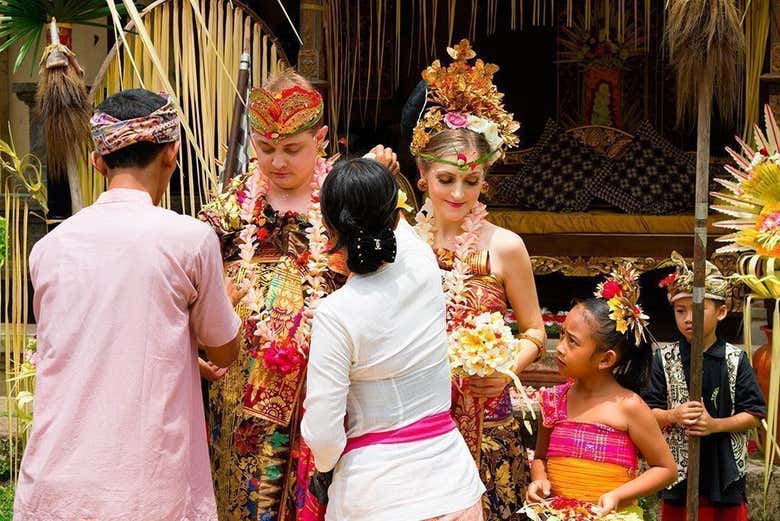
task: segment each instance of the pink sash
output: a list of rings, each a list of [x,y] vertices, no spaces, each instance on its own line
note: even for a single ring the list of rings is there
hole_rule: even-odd
[[[447,410],[424,418],[404,427],[388,431],[373,433],[367,433],[363,435],[348,439],[342,455],[356,449],[372,445],[381,444],[403,443],[430,439],[447,433],[457,428],[451,417],[449,409]]]

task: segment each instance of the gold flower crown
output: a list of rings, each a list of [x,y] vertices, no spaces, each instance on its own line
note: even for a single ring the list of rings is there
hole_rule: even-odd
[[[454,165],[465,170],[486,162],[492,163],[504,155],[505,148],[517,146],[519,140],[515,133],[520,125],[505,109],[502,101],[503,95],[493,83],[493,76],[498,70],[498,65],[485,63],[479,58],[472,66],[467,62],[477,56],[467,39],[463,39],[457,46],[447,48],[447,52],[454,61],[447,67],[442,67],[439,60],[434,61],[421,75],[427,83],[426,109],[415,127],[410,148],[413,155],[425,159]],[[448,128],[471,130],[484,136],[490,148],[489,153],[469,163],[464,154],[457,153],[457,163],[422,153],[432,136]]]
[[[606,280],[598,285],[594,295],[598,298],[605,300],[611,311],[609,318],[615,321],[617,332],[626,333],[629,329],[633,331],[637,346],[646,336],[646,330],[649,318],[638,304],[640,292],[638,282],[638,272],[628,263],[614,271]]]

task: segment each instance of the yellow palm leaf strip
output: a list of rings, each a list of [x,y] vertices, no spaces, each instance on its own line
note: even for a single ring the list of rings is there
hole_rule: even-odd
[[[205,36],[210,48],[216,53],[217,64],[221,67],[221,71],[228,79],[232,87],[234,93],[237,93],[237,87],[233,78],[233,73],[227,69],[221,55],[216,50],[215,44],[211,37],[211,33],[206,29]],[[205,28],[206,27],[201,9],[197,6],[197,0],[188,0],[191,6],[196,19],[201,26]]]
[[[767,418],[767,428],[765,432],[775,434],[778,421],[778,400],[780,397],[780,336],[773,335],[772,341],[771,362]],[[777,448],[776,444],[772,444],[765,449],[764,474],[763,499],[765,508],[768,500],[769,484],[772,473],[773,463]],[[780,299],[775,298],[775,303],[772,322],[774,331],[780,331]]]
[[[125,55],[132,66],[132,70],[139,83],[141,88],[146,88],[142,78],[142,73],[139,68],[132,50],[133,48],[129,45],[125,36],[125,32],[122,28],[121,21],[114,0],[107,0],[107,4],[111,13],[112,19],[120,40],[122,41],[125,52]],[[127,67],[124,67],[125,72],[124,83],[123,87],[128,88],[134,84],[133,77]]]
[[[256,86],[262,86],[266,84],[269,78],[270,72],[270,64],[268,63],[270,52],[268,42],[270,41],[270,37],[267,35],[263,35],[262,44],[262,53],[260,56],[264,65],[263,64],[262,71],[262,76],[261,80]]]
[[[746,58],[745,71],[745,93],[743,139],[750,144],[753,139],[753,128],[759,119],[760,99],[759,101],[760,79],[765,56],[766,44],[769,35],[770,5],[769,0],[752,0],[746,12],[744,21],[746,44],[745,54]]]
[[[201,106],[198,96],[200,90],[208,88],[207,80],[203,77],[206,64],[199,62],[199,56],[196,52],[195,46],[190,45],[185,48],[188,56],[188,65],[186,69],[186,81],[183,93],[193,118],[197,121],[207,117],[205,113],[209,110],[209,106]],[[185,20],[185,31],[182,36],[191,35],[192,38],[200,38],[202,29],[200,25],[196,25],[192,9],[187,7],[183,0],[182,8]],[[194,163],[190,160],[187,172],[188,190],[188,196],[192,210],[197,206],[195,202],[196,180],[195,176],[197,171],[194,167]],[[192,158],[194,151],[190,148],[188,157]],[[198,143],[202,139],[198,127]]]
[[[278,56],[276,44],[272,43],[271,48],[271,53],[270,51],[271,57],[271,76],[277,76],[280,72],[278,60]]]
[[[206,121],[211,123],[204,127],[199,127],[202,146],[207,157],[214,158],[214,142],[208,138],[213,132],[215,124],[215,113],[217,108],[215,103],[218,87],[219,78],[215,73],[215,63],[207,58],[208,48],[203,46],[198,49],[198,58],[195,63],[201,65],[201,70],[205,80],[205,89],[193,89],[202,113],[202,118],[195,121]],[[206,26],[199,28],[202,40],[205,33],[216,34],[222,10],[219,2],[215,2],[209,12]],[[204,9],[210,4],[206,0],[202,0]],[[200,181],[202,183],[204,174],[201,170]],[[209,170],[213,164],[210,160],[209,165]],[[193,188],[197,196],[197,187]],[[193,14],[198,21],[194,9]]]
[[[214,156],[214,143],[208,138],[214,129],[216,108],[215,99],[219,79],[214,72],[216,63],[207,59],[208,47],[200,46],[197,51],[196,58],[193,62],[194,66],[199,68],[202,86],[192,84],[190,94],[194,100],[194,105],[200,112],[200,116],[195,120],[199,122],[210,122],[205,126],[198,126],[197,130],[200,144],[209,160],[208,171],[212,168],[213,164],[211,160]],[[198,31],[200,40],[205,39],[205,33],[216,34],[219,18],[219,3],[214,3],[208,13],[208,18],[204,17],[205,25],[199,24],[193,7],[193,19]],[[197,196],[197,184],[202,184],[206,171],[202,169],[194,171],[199,174],[197,181],[191,188],[193,195]],[[203,12],[209,4],[206,0],[200,0]]]
[[[174,51],[172,52],[173,62],[173,71],[175,95],[179,99],[183,99],[181,94],[182,84],[182,76],[181,72],[183,55],[181,47],[178,42],[182,41],[180,22],[180,17],[179,0],[174,0],[171,11],[173,34],[173,43]],[[179,179],[180,197],[182,212],[187,214],[186,198],[186,194],[184,186],[184,179],[186,174],[183,167],[185,161],[183,161],[186,147],[180,146],[178,153],[177,161],[179,165]]]
[[[167,92],[173,92],[173,87],[170,83],[165,70],[161,63],[156,50],[142,21],[139,13],[132,0],[123,0],[125,7],[130,18],[135,24],[138,37],[140,37],[158,75],[164,87]],[[209,164],[203,155],[200,149],[195,142],[195,137],[186,114],[183,112],[178,100],[174,100],[174,104],[181,122],[182,127],[195,150],[202,167],[208,171],[211,176],[216,177],[212,171],[210,171]],[[114,0],[107,0],[112,6]]]
[[[230,38],[233,43],[233,48],[231,68],[234,75],[238,74],[240,68],[241,56],[243,52],[243,43],[247,37],[251,36],[251,18],[245,15],[241,9],[236,9],[234,13],[234,25],[233,34],[241,36]],[[232,124],[232,109],[235,97],[228,91],[226,101],[226,108],[224,116],[227,122],[226,126],[225,145],[227,145]],[[244,93],[242,91],[241,98],[243,100]]]
[[[260,28],[258,24],[253,23],[252,28],[253,37],[252,40],[252,56],[251,77],[252,81],[251,85],[255,86],[259,86],[263,85],[264,74],[264,70],[266,66],[265,61],[265,55],[262,51],[263,47],[263,37]]]

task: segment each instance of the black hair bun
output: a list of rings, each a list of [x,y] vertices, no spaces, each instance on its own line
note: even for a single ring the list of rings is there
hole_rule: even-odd
[[[357,229],[355,234],[351,236],[347,244],[347,262],[349,270],[355,273],[362,274],[374,272],[384,263],[393,263],[396,257],[397,249],[396,238],[391,228],[387,227],[377,233],[372,233],[361,228]]]
[[[409,96],[401,112],[401,126],[402,134],[411,136],[421,114],[426,102],[428,85],[425,80],[420,80]]]

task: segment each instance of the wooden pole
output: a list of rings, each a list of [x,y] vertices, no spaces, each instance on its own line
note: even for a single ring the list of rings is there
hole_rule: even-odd
[[[703,355],[704,347],[703,329],[706,261],[707,247],[710,130],[712,105],[713,77],[711,65],[708,63],[701,75],[698,87],[697,146],[695,202],[694,256],[693,269],[694,273],[693,294],[693,344],[691,348],[689,387],[689,399],[693,401],[702,400]],[[687,521],[698,520],[699,497],[700,437],[689,435],[688,448],[687,506]]]
[[[237,91],[234,104],[225,165],[220,177],[220,189],[226,186],[235,174],[236,166],[238,162],[238,153],[239,145],[244,139],[242,125],[246,102],[244,98],[248,83],[251,64],[251,56],[252,20],[248,16],[244,25],[244,37],[243,48],[237,81]]]

